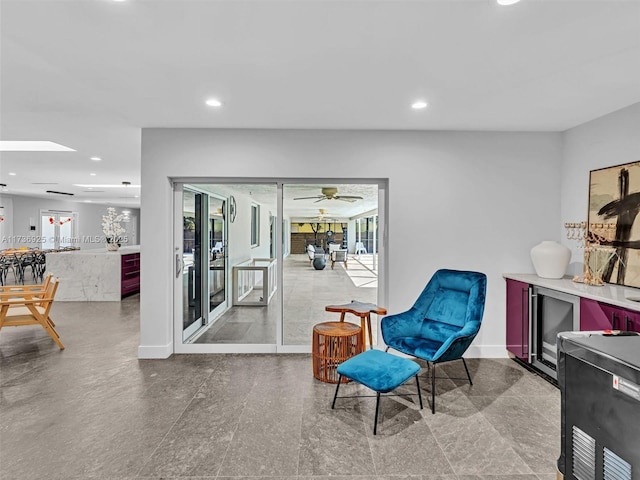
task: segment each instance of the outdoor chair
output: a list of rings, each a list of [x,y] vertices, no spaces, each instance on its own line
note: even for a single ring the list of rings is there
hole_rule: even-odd
[[[331,253],[331,268],[334,269],[334,266],[335,262],[343,262],[345,268],[347,268],[347,258],[348,260],[347,252],[349,252],[345,249],[340,249],[338,250],[333,250]]]

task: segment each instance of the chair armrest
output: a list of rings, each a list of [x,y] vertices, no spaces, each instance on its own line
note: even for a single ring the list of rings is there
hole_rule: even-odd
[[[401,313],[384,316],[381,320],[381,328],[383,339],[387,336],[387,338],[394,337],[396,331],[401,330],[403,337],[416,335],[419,334],[419,327],[424,317],[413,307],[410,309]],[[417,327],[415,328],[406,328],[408,327]]]
[[[14,306],[19,305],[24,306],[33,304],[40,305],[44,302],[50,302],[54,299],[50,297],[48,298],[36,298],[32,299],[22,298],[12,298],[4,299],[4,298],[0,300],[0,306],[6,306],[4,305]]]
[[[434,362],[442,362],[461,358],[463,353],[469,346],[477,334],[479,329],[479,323],[471,322],[465,325],[461,330],[447,339],[433,356]]]
[[[18,289],[14,290],[6,290],[0,292],[0,299],[5,300],[3,299],[16,298],[27,298],[40,297],[47,292],[44,290],[25,290]]]

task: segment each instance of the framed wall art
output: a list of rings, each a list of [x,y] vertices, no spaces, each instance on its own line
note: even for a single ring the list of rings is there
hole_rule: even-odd
[[[612,233],[606,238],[600,238],[599,244],[613,246],[616,254],[611,256],[604,268],[602,275],[604,282],[640,288],[640,209],[640,161],[590,171],[588,226],[590,236],[598,236],[603,229]]]

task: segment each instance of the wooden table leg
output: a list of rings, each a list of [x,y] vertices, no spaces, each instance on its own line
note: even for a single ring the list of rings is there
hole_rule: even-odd
[[[371,326],[371,322],[370,313],[367,313],[366,317],[367,323],[368,333],[370,349],[374,348],[373,347],[373,343]],[[365,344],[365,349],[366,347],[366,342]]]

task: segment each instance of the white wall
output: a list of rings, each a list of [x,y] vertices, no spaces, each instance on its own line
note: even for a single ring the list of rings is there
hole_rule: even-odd
[[[560,239],[560,192],[561,134],[547,133],[398,132],[384,131],[314,131],[182,129],[142,129],[142,202],[141,243],[144,255],[159,261],[142,263],[141,326],[139,357],[165,357],[172,353],[171,322],[172,281],[174,277],[172,255],[172,195],[170,177],[245,177],[250,173],[253,179],[309,177],[309,165],[323,165],[323,171],[343,178],[388,179],[388,312],[401,312],[410,306],[435,270],[442,267],[483,271],[488,275],[488,293],[483,326],[470,354],[493,357],[505,355],[505,288],[502,272],[532,272],[529,249],[544,239]]]
[[[1,205],[0,213],[3,219],[0,222],[0,249],[5,249],[13,247],[13,198],[6,195],[0,195],[0,207]]]
[[[561,174],[561,236],[564,237],[564,223],[587,221],[589,189],[589,172],[592,170],[631,162],[640,161],[640,102],[631,106],[566,131],[563,135],[563,162]],[[564,239],[564,243],[573,250],[572,273],[579,274],[582,270],[582,251],[578,250],[575,241]]]
[[[41,234],[40,217],[40,210],[56,210],[78,212],[78,245],[81,249],[104,248],[103,242],[97,243],[88,240],[97,237],[104,237],[102,230],[102,215],[106,215],[108,206],[43,198],[12,195],[2,195],[2,201],[3,206],[9,199],[12,211],[12,219],[7,221],[11,221],[12,227],[12,236],[15,241],[2,243],[2,248],[25,246],[35,248],[41,245],[36,241]],[[137,222],[140,217],[139,209],[133,208],[125,208],[131,212],[132,220]],[[36,231],[30,230],[30,218],[35,219]],[[116,207],[117,212],[121,212],[124,208]],[[123,222],[123,227],[127,226]]]

